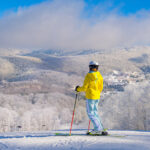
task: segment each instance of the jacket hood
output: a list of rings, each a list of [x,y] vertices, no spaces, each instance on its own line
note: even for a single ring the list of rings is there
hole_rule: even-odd
[[[97,80],[100,73],[98,71],[96,72],[94,71],[90,71],[89,74],[90,79],[93,81]]]

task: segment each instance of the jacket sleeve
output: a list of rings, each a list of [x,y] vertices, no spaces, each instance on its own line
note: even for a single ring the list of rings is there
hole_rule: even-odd
[[[88,75],[87,74],[84,80],[83,86],[82,87],[78,87],[77,90],[79,92],[85,92],[87,90],[89,83]]]

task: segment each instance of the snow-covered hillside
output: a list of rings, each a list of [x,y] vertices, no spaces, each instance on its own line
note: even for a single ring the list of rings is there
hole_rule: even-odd
[[[0,132],[29,131],[45,131],[54,129],[58,129],[63,125],[70,123],[75,96],[74,89],[76,85],[82,85],[85,76],[88,71],[88,64],[90,60],[97,60],[100,64],[99,70],[104,78],[104,89],[101,95],[100,108],[100,115],[105,127],[111,129],[150,130],[150,71],[150,47],[134,47],[127,49],[115,49],[111,51],[97,50],[99,51],[94,50],[72,51],[67,52],[51,50],[37,50],[33,51],[29,50],[1,50],[0,57]],[[88,123],[88,120],[85,108],[85,99],[84,94],[80,94],[80,100],[77,104],[75,122],[75,124],[81,124],[86,123],[81,127],[86,127]]]
[[[109,133],[113,136],[88,136],[84,135],[64,136],[55,136],[54,133],[58,131],[49,131],[50,132],[29,133],[10,133],[0,134],[0,150],[150,150],[150,132],[134,131],[109,131]],[[77,130],[72,133],[76,134],[80,133],[85,134],[85,130],[81,131]],[[67,131],[60,131],[58,132],[65,132],[69,132]]]

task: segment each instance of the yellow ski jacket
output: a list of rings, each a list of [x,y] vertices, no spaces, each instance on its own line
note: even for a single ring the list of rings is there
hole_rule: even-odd
[[[95,72],[96,71],[90,71],[85,77],[84,83],[82,87],[78,87],[77,90],[79,92],[85,92],[86,94],[86,99],[91,99],[95,100],[100,99],[100,93],[102,92],[103,88],[103,78],[99,71]]]

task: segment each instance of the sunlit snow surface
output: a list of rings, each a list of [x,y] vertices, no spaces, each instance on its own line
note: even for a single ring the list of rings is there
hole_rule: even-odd
[[[150,132],[136,131],[109,131],[110,134],[115,136],[88,136],[84,135],[86,132],[86,130],[73,130],[72,133],[75,134],[81,134],[80,136],[76,135],[77,136],[55,136],[55,132],[65,133],[69,133],[69,131],[65,130],[60,130],[62,131],[53,131],[45,132],[29,133],[25,132],[11,133],[1,133],[0,136],[0,150],[58,150],[62,149],[61,150],[65,149],[66,150],[99,150],[97,149],[104,150],[150,150]]]

